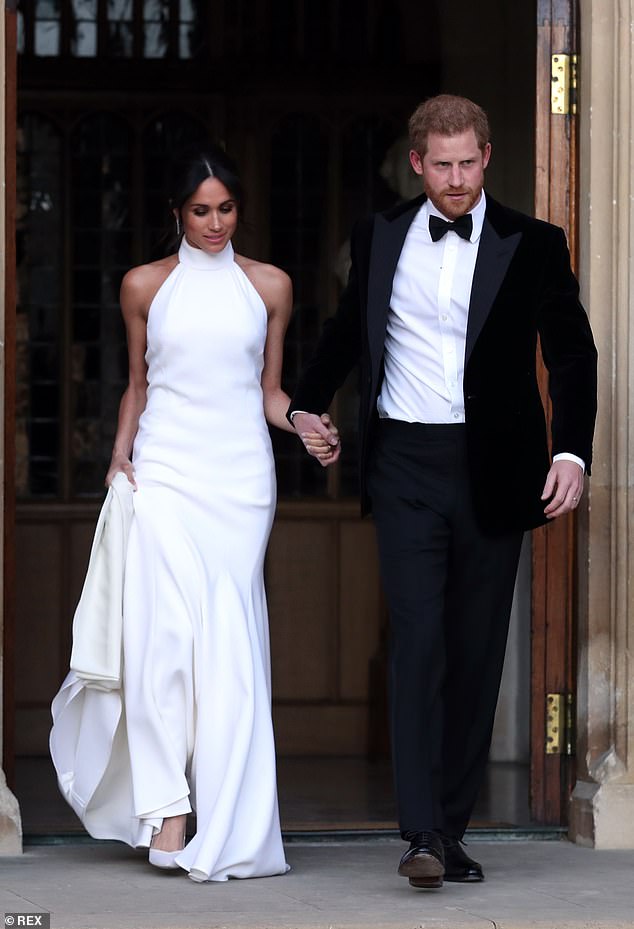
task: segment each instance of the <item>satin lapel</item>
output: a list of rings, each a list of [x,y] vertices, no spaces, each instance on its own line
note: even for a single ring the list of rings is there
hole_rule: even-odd
[[[376,217],[371,249],[368,278],[368,313],[367,317],[368,339],[373,376],[377,376],[384,344],[388,312],[394,276],[400,255],[408,229],[420,206],[420,201],[412,207],[390,221],[380,214]]]
[[[502,238],[497,233],[489,220],[485,218],[474,272],[469,309],[465,353],[465,366],[468,360],[503,281],[521,238],[520,232]]]

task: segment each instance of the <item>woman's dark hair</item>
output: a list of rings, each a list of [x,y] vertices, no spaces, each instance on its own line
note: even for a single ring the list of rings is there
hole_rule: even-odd
[[[167,198],[170,210],[178,210],[179,214],[186,202],[207,178],[215,177],[224,185],[238,205],[238,218],[242,220],[244,213],[244,191],[236,166],[224,149],[212,142],[199,142],[184,149],[171,159],[167,181]],[[174,225],[173,217],[162,238],[161,247],[162,254],[169,254],[180,246],[182,228],[180,224]]]
[[[227,189],[237,204],[239,217],[244,213],[244,192],[235,164],[221,147],[212,142],[191,147],[177,155],[172,162],[168,193],[170,210],[181,210],[183,206],[201,184],[210,177],[217,178]]]

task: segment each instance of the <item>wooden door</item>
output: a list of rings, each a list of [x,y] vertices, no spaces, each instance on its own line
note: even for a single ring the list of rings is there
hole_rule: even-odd
[[[534,820],[544,824],[566,824],[568,816],[568,804],[574,772],[574,734],[566,726],[561,752],[550,752],[546,732],[549,694],[560,695],[563,716],[573,717],[576,670],[574,656],[575,637],[574,560],[575,518],[569,516],[533,532],[533,603],[531,689],[531,807]],[[565,228],[567,234],[574,267],[577,249],[577,158],[576,143],[577,123],[574,108],[574,88],[569,113],[551,112],[551,79],[553,56],[574,55],[576,51],[576,0],[537,0],[536,166],[535,191],[535,215]],[[541,387],[546,394],[546,376],[541,366]]]

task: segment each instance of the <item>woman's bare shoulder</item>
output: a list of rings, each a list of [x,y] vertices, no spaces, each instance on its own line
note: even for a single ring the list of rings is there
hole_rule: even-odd
[[[133,267],[123,277],[121,287],[121,302],[125,313],[126,308],[137,309],[146,314],[157,292],[178,263],[177,255],[171,255],[156,261]]]
[[[130,269],[124,276],[122,282],[122,288],[138,293],[156,288],[166,279],[178,263],[177,255],[171,255],[156,261],[136,266]]]
[[[271,303],[287,296],[292,290],[291,278],[283,270],[271,264],[255,260],[242,255],[235,254],[235,261],[249,278],[262,297],[267,306]]]

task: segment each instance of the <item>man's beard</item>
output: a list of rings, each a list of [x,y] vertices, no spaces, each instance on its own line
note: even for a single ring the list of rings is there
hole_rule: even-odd
[[[435,207],[445,216],[450,220],[454,220],[460,216],[466,214],[473,208],[480,198],[482,187],[476,190],[467,187],[459,190],[455,190],[450,188],[444,190],[439,194],[436,192],[432,194],[429,190],[426,190],[427,195]],[[459,201],[453,199],[450,195],[456,195],[462,193],[462,197]]]

